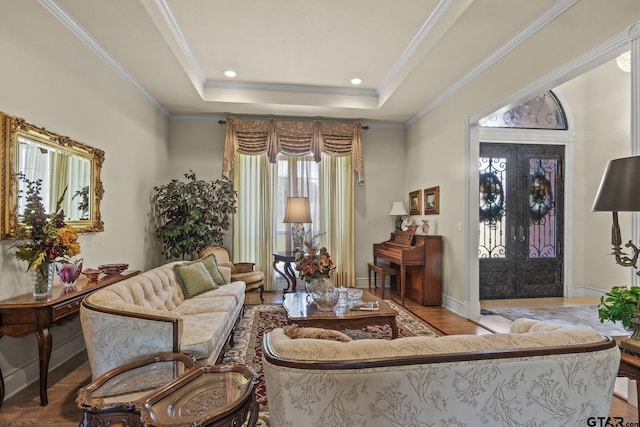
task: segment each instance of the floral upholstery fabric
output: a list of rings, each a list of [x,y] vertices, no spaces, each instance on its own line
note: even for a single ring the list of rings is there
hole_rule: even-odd
[[[221,352],[243,308],[245,283],[237,281],[186,300],[172,268],[175,263],[169,263],[101,289],[86,297],[88,303],[107,311],[93,310],[82,304],[80,308],[80,318],[93,379],[114,368],[137,358],[164,352],[179,351],[188,353],[207,363],[213,363]],[[230,269],[221,267],[221,272],[228,282],[230,276]],[[173,348],[174,332],[178,338],[178,349]]]
[[[581,350],[550,355],[535,355],[535,349],[560,346],[564,347],[602,342],[603,338],[592,329],[520,319],[515,322],[511,333],[480,336],[409,337],[392,340],[359,340],[344,342],[308,339],[289,339],[280,328],[267,334],[265,339],[277,357],[291,360],[324,361],[338,362],[335,369],[315,369],[271,364],[263,355],[263,361],[271,427],[294,427],[340,425],[375,427],[406,426],[585,426],[589,417],[608,417],[620,357],[618,347],[588,352]],[[496,357],[438,363],[406,360],[409,356],[438,355],[486,350],[496,352]],[[403,364],[358,369],[339,366],[340,361],[350,362],[368,359],[404,360]],[[500,357],[500,349],[533,349],[533,355],[526,357]]]

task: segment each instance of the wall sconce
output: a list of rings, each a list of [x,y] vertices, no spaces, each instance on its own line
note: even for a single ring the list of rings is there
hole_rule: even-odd
[[[630,51],[628,51],[616,57],[616,62],[619,68],[623,71],[629,73],[631,72],[631,58]]]
[[[395,201],[392,205],[391,211],[389,213],[390,216],[396,216],[395,223],[395,230],[401,229],[402,220],[402,216],[407,216],[408,212],[405,207],[404,203],[401,201]]]
[[[309,197],[288,197],[286,207],[283,223],[291,223],[292,225],[291,231],[292,239],[292,252],[302,251],[304,247],[303,243],[305,234],[304,223],[312,223],[310,212]]]
[[[623,252],[622,241],[618,219],[618,212],[622,211],[633,212],[640,212],[640,156],[626,157],[609,161],[602,178],[593,206],[591,211],[611,211],[613,216],[611,240],[616,263],[622,266],[637,268],[637,262],[640,249],[630,240],[624,245],[631,253]],[[640,354],[640,302],[638,308],[632,320],[633,333],[631,337],[620,342],[620,346]],[[640,275],[640,271],[635,273]]]

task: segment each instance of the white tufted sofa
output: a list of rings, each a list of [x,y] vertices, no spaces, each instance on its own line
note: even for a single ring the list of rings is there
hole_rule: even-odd
[[[187,352],[202,363],[213,364],[229,340],[235,324],[242,312],[245,294],[245,283],[241,281],[230,282],[230,269],[220,266],[220,272],[228,284],[186,300],[174,273],[173,266],[181,262],[172,262],[106,287],[86,297],[80,306],[80,318],[93,379],[116,367],[140,357],[165,352]]]
[[[270,417],[270,427],[341,426],[391,427],[422,426],[543,426],[586,426],[588,417],[608,417],[620,357],[619,349],[611,339],[601,336],[592,329],[520,319],[515,321],[510,333],[475,336],[411,337],[388,340],[358,340],[343,342],[314,339],[291,339],[279,328],[264,336],[263,365]]]

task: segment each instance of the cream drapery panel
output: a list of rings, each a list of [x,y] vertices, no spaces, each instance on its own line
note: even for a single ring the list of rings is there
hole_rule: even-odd
[[[234,188],[237,192],[237,210],[233,220],[233,243],[232,256],[233,262],[254,262],[256,270],[265,272],[265,290],[275,289],[273,270],[272,266],[275,229],[273,214],[273,191],[276,174],[276,165],[270,163],[265,154],[252,156],[246,155],[236,155],[233,178]]]
[[[358,175],[358,181],[361,185],[364,181],[361,135],[361,126],[360,122],[348,123],[324,122],[317,121],[309,122],[264,120],[238,119],[227,117],[224,155],[223,164],[223,175],[228,177],[234,166],[235,153],[254,155],[266,153],[270,163],[275,163],[278,154],[292,155],[296,156],[311,152],[317,163],[321,160],[322,153],[332,157],[350,156],[353,169]]]
[[[354,219],[354,171],[351,163],[347,157],[332,157],[323,155],[320,165],[320,184],[319,201],[321,229],[327,231],[327,247],[336,266],[334,279],[336,286],[355,287],[355,241],[354,232],[355,228]]]

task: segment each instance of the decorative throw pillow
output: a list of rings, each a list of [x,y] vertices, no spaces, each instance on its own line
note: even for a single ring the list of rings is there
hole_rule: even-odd
[[[208,272],[215,283],[215,284],[219,286],[227,284],[220,271],[218,267],[217,261],[215,255],[212,253],[200,259],[203,263]]]
[[[293,339],[300,338],[309,338],[329,340],[344,342],[353,341],[350,337],[338,331],[330,330],[326,329],[309,327],[301,328],[296,325],[288,325],[283,328],[284,334]]]
[[[177,280],[183,291],[185,298],[188,299],[200,294],[217,288],[218,287],[211,276],[202,260],[197,260],[195,261],[174,265],[173,269]]]

